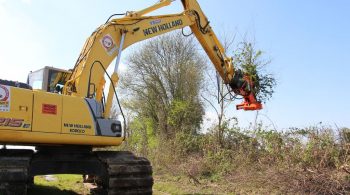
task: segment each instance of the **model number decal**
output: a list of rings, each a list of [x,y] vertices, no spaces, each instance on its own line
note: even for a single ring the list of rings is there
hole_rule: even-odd
[[[18,127],[29,128],[30,126],[30,124],[24,124],[24,119],[8,118],[1,118],[0,116],[0,126],[11,127]]]

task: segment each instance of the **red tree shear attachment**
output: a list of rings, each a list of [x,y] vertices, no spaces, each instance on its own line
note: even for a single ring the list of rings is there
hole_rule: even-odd
[[[242,109],[246,111],[252,110],[251,111],[255,110],[259,110],[262,109],[262,104],[256,100],[256,99],[253,93],[249,93],[251,94],[247,96],[244,96],[244,102],[240,104],[236,105],[236,109],[238,110]]]
[[[238,110],[242,109],[246,111],[250,111],[263,109],[262,108],[262,106],[261,102],[257,101],[256,96],[254,89],[254,84],[252,80],[249,76],[242,74],[244,73],[240,70],[236,72],[235,76],[232,80],[230,84],[230,85],[235,93],[239,95],[243,96],[244,101],[240,104],[236,105],[236,109]]]

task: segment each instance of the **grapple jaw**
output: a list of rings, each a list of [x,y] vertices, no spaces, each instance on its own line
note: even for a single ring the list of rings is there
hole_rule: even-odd
[[[241,70],[237,70],[234,76],[229,84],[233,91],[238,95],[243,96],[244,101],[240,104],[236,105],[236,109],[239,110],[243,109],[241,110],[250,111],[259,110],[263,108],[262,104],[256,98],[256,96],[254,88],[254,84],[252,80],[249,76],[244,74]]]
[[[255,97],[251,98],[247,97],[249,98],[244,98],[244,102],[243,102],[240,104],[236,105],[236,109],[238,110],[242,110],[249,111],[259,110],[263,108],[262,104],[260,102],[256,101]],[[251,92],[250,96],[254,96]]]

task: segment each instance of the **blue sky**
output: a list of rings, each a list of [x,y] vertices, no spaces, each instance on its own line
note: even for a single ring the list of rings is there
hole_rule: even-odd
[[[198,0],[218,35],[229,32],[237,35],[237,39],[245,37],[251,40],[255,40],[257,48],[264,50],[267,56],[273,60],[268,69],[278,78],[278,86],[273,98],[265,105],[265,109],[261,111],[260,119],[270,126],[270,119],[277,128],[304,127],[317,124],[322,121],[326,125],[350,126],[350,79],[349,75],[350,69],[350,1],[342,0],[331,1],[321,0],[306,1],[300,0],[291,1],[269,0],[248,0],[244,1],[232,0],[222,0],[218,1]],[[29,71],[39,69],[45,66],[52,66],[67,69],[72,68],[85,40],[97,26],[103,23],[113,13],[123,13],[127,11],[141,9],[156,2],[155,0],[111,0],[107,1],[79,0],[72,1],[66,0],[55,1],[39,0],[0,0],[0,68],[0,78],[14,80],[25,81]],[[240,122],[245,126],[254,119],[255,112],[242,112],[235,111],[233,106],[229,114],[238,116]],[[178,0],[174,4],[156,13],[173,13],[180,12],[182,8]],[[208,110],[208,117],[213,114]]]

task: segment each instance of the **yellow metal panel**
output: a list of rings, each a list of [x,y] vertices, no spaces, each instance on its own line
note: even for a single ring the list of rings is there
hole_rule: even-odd
[[[124,138],[118,137],[112,137],[94,136],[78,135],[66,134],[48,133],[40,132],[20,131],[6,130],[2,130],[0,134],[0,143],[17,144],[33,145],[44,144],[55,144],[80,145],[103,146],[119,146],[122,142]]]
[[[93,135],[95,135],[95,126],[94,119],[88,106],[84,98],[77,97],[63,96],[63,104],[62,127],[62,133],[69,134]]]
[[[1,95],[0,101],[1,105],[0,118],[0,132],[5,129],[20,130],[30,131],[32,123],[32,112],[33,94],[31,90],[24,89],[2,85],[0,85]]]
[[[32,131],[47,132],[52,132],[59,133],[61,132],[62,108],[62,95],[57,94],[38,91],[34,91],[34,97],[33,120],[33,126]]]

